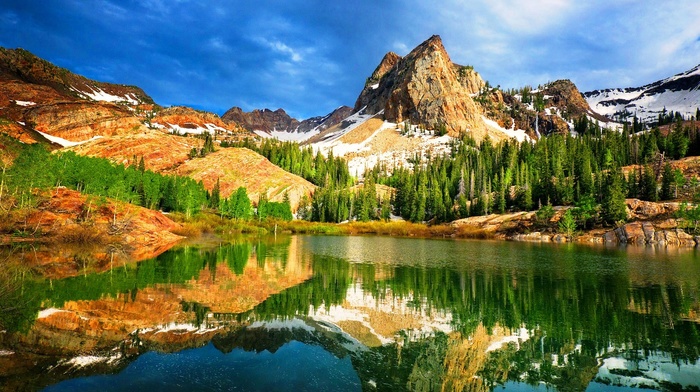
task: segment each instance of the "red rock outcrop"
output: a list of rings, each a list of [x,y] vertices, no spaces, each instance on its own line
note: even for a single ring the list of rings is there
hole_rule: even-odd
[[[126,165],[134,163],[134,156],[138,159],[143,157],[146,169],[158,172],[169,172],[189,159],[189,153],[193,148],[198,149],[202,147],[203,140],[192,137],[184,137],[165,134],[160,131],[146,129],[140,133],[97,139],[69,149],[81,155],[106,158],[116,163]]]
[[[10,49],[0,48],[0,81],[20,81],[22,88],[16,90],[16,94],[34,94],[42,90],[56,101],[60,95],[61,100],[84,99],[91,99],[91,95],[98,96],[100,92],[114,97],[109,99],[116,99],[120,97],[135,104],[142,103],[153,103],[153,99],[138,87],[99,82],[91,80],[54,65],[47,61],[42,59],[23,49]],[[19,96],[12,94],[8,99],[49,103],[42,95],[37,100],[24,98],[31,98],[30,95]],[[20,91],[26,90],[29,86],[30,93]],[[43,88],[47,86],[50,90]]]
[[[41,234],[42,238],[71,244],[93,246],[104,245],[104,250],[95,253],[91,266],[96,272],[108,267],[111,257],[106,250],[109,244],[118,244],[119,248],[133,260],[140,260],[152,257],[166,250],[183,238],[170,231],[180,227],[160,212],[109,199],[84,195],[78,192],[64,188],[55,188],[48,193],[38,194],[39,205],[27,215],[11,214],[8,218],[17,220],[12,226],[30,235]],[[64,251],[46,250],[37,250],[27,266],[47,277],[54,278],[61,278],[80,274],[86,266],[66,260],[75,260],[74,253],[70,247],[66,247]]]
[[[145,104],[153,104],[152,99],[137,87],[98,82],[86,78],[54,65],[22,49],[11,50],[0,48],[0,117],[21,124],[25,131],[32,139],[44,142],[49,142],[37,134],[31,134],[35,130],[73,142],[81,142],[96,136],[105,136],[140,131],[142,120],[132,112]],[[15,137],[19,132],[4,132]]]
[[[174,124],[183,129],[203,129],[213,131],[217,134],[240,134],[243,136],[250,136],[249,132],[235,122],[226,122],[216,114],[208,112],[199,111],[186,107],[178,107],[168,108],[158,111],[156,116],[151,120],[151,124],[159,124],[167,128]]]
[[[141,120],[133,115],[123,106],[107,103],[83,102],[63,102],[47,105],[38,105],[27,109],[24,113],[24,121],[36,130],[71,141],[78,142],[85,141],[97,136],[110,136],[140,132],[144,130]]]

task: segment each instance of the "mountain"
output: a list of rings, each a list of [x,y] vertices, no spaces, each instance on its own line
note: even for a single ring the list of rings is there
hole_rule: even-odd
[[[660,114],[671,111],[678,112],[685,117],[695,116],[697,110],[700,106],[700,64],[692,69],[641,87],[633,88],[616,88],[601,90],[596,90],[584,93],[585,99],[595,111],[611,119],[619,119],[624,120],[636,115],[639,120],[648,123],[656,123]]]
[[[153,100],[140,88],[133,86],[121,85],[94,81],[54,65],[47,61],[42,59],[23,49],[10,49],[0,48],[0,79],[3,83],[0,98],[0,105],[7,106],[12,100],[19,105],[29,106],[29,102],[40,101],[47,103],[58,101],[82,99],[107,102],[124,102],[132,105],[145,104],[153,104]]]
[[[285,200],[285,193],[289,199],[292,211],[296,211],[303,196],[311,197],[316,187],[309,182],[298,176],[285,171],[254,151],[244,148],[223,148],[213,153],[209,154],[205,157],[188,160],[174,170],[176,174],[189,177],[202,182],[207,190],[212,190],[217,181],[220,181],[221,197],[229,197],[239,187],[245,187],[249,197],[253,203],[257,204],[260,195],[264,194],[270,201],[281,202]]]
[[[468,130],[478,141],[488,134],[499,140],[505,136],[489,130],[481,118],[481,113],[471,96],[473,92],[463,86],[460,80],[459,66],[452,63],[439,36],[435,35],[419,45],[403,58],[393,53],[387,53],[370,77],[355,104],[354,112],[363,112],[369,115],[382,114],[385,120],[394,123],[408,122],[430,129],[434,129],[443,124],[451,135],[456,136]]]
[[[105,158],[119,164],[129,165],[143,157],[146,168],[161,173],[189,176],[202,181],[210,191],[220,176],[222,196],[226,197],[240,186],[246,187],[254,203],[262,192],[272,201],[282,201],[287,192],[294,210],[302,196],[310,196],[315,186],[304,179],[286,172],[251,150],[236,148],[222,149],[201,158],[191,158],[191,150],[201,150],[204,141],[200,138],[182,136],[210,133],[217,139],[238,139],[253,135],[235,122],[226,122],[215,114],[184,107],[161,108],[139,88],[93,81],[47,62],[22,49],[10,50],[0,48],[0,135],[0,159],[5,165],[15,157],[21,143],[47,143],[56,148],[69,148],[79,154]],[[334,116],[328,116],[318,124],[329,121]]]
[[[256,109],[250,112],[245,112],[239,107],[234,107],[228,110],[222,117],[225,122],[237,124],[250,131],[264,137],[275,137],[281,140],[286,140],[303,141],[308,139],[341,121],[352,113],[352,109],[346,106],[342,106],[325,116],[314,117],[301,121],[295,119],[290,116],[281,108],[274,111],[267,109],[260,110]]]
[[[54,65],[22,49],[10,49],[0,48],[0,116],[6,121],[0,130],[25,142],[49,142],[59,146],[70,145],[97,137],[127,133],[132,132],[141,126],[142,120],[137,113],[152,109],[154,105],[151,97],[138,87],[99,82],[91,80]]]

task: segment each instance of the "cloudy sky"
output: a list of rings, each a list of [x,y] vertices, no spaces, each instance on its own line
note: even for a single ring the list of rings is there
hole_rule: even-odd
[[[235,1],[219,0],[0,0],[0,46],[11,48],[22,47],[62,67],[99,81],[138,85],[162,105],[187,105],[221,114],[234,105],[248,111],[257,108],[283,108],[297,119],[326,114],[340,105],[352,106],[365,81],[388,50],[403,55],[435,33],[440,35],[454,63],[473,66],[489,83],[505,88],[535,85],[562,78],[572,79],[582,91],[611,87],[639,86],[686,70],[700,63],[700,8],[696,0],[669,0],[662,2],[647,0],[447,0],[436,2],[412,0],[278,0]]]

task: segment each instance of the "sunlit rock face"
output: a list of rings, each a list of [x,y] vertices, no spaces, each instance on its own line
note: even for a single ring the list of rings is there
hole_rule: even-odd
[[[470,96],[469,90],[464,88],[439,36],[433,36],[402,58],[390,53],[385,56],[356,101],[355,111],[363,110],[369,114],[383,113],[384,117],[388,122],[399,123],[405,121],[426,126],[432,130],[438,124],[445,124],[451,135],[456,136],[469,130],[476,140],[480,140],[487,135],[486,127],[481,118],[481,112]],[[472,89],[478,86],[478,80],[464,80],[465,84]]]
[[[78,154],[108,159],[119,164],[134,164],[134,156],[138,159],[142,157],[146,168],[163,174],[173,174],[189,177],[202,182],[205,188],[210,191],[219,183],[222,197],[228,197],[240,187],[246,188],[249,199],[255,203],[263,193],[271,201],[282,202],[287,194],[293,211],[295,212],[303,196],[309,197],[317,187],[303,178],[290,173],[273,164],[263,156],[247,148],[220,148],[204,157],[190,158],[191,149],[199,150],[204,142],[198,138],[175,136],[155,130],[147,130],[142,133],[103,138],[98,139],[70,148]]]

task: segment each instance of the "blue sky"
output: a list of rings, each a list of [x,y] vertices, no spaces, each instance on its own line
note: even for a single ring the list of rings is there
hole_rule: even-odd
[[[58,65],[97,80],[140,86],[161,105],[184,105],[220,113],[235,105],[249,111],[256,108],[283,108],[296,118],[324,115],[340,105],[353,106],[365,80],[388,50],[404,55],[433,34],[440,34],[453,62],[474,67],[489,83],[505,88],[535,85],[562,78],[572,79],[582,91],[601,88],[639,86],[686,70],[700,63],[700,7],[696,0],[670,0],[662,2],[647,0],[553,0],[531,1],[509,0],[445,0],[440,2],[384,0],[319,1],[133,0],[0,0],[0,46],[11,48],[22,47]]]

